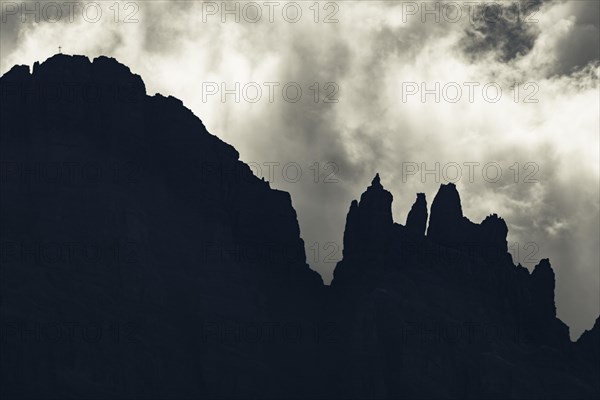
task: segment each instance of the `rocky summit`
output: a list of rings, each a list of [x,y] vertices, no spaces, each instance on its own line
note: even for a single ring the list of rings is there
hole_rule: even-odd
[[[254,176],[235,149],[208,132],[200,119],[174,97],[149,96],[140,77],[112,58],[58,55],[32,67],[16,66],[0,78],[0,247],[0,398],[120,399],[249,398],[532,399],[536,398],[591,399],[600,397],[600,320],[576,342],[569,340],[568,327],[557,318],[554,300],[555,277],[548,259],[541,260],[532,272],[514,263],[507,249],[507,224],[494,213],[477,224],[463,214],[459,192],[453,184],[442,185],[429,208],[425,195],[419,192],[404,225],[392,221],[392,196],[376,175],[359,200],[351,203],[346,220],[343,255],[330,286],[324,285],[319,275],[308,266],[291,195]]]

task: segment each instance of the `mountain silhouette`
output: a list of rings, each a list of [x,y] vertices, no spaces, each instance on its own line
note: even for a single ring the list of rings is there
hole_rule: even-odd
[[[393,197],[376,176],[358,201],[352,201],[346,220],[343,255],[329,287],[308,265],[291,196],[255,176],[234,148],[208,132],[202,122],[176,98],[147,94],[142,79],[116,60],[58,54],[32,67],[16,66],[0,78],[0,236],[1,240],[0,297],[0,398],[362,398],[597,398],[600,394],[600,321],[574,344],[569,338],[568,327],[557,318],[554,297],[555,276],[549,261],[542,259],[532,272],[514,263],[507,249],[507,224],[494,213],[476,224],[463,215],[459,194],[454,184],[442,185],[428,210],[425,195],[419,192],[404,225],[393,222],[391,208]]]
[[[548,259],[542,259],[531,273],[520,265],[515,266],[507,250],[506,236],[508,231],[505,222],[496,215],[487,216],[479,225],[463,217],[459,194],[453,184],[442,185],[433,201],[426,236],[423,221],[426,217],[426,197],[420,193],[407,218],[407,225],[393,224],[387,217],[393,196],[381,186],[377,175],[359,203],[353,202],[348,213],[344,241],[344,258],[336,267],[331,290],[342,345],[334,350],[334,356],[345,369],[338,391],[345,398],[496,398],[595,398],[599,391],[598,323],[575,344],[570,341],[568,327],[556,317],[554,298],[555,276]],[[369,229],[370,221],[380,221],[381,231]],[[364,243],[373,243],[375,238],[377,247],[365,247]],[[356,251],[348,249],[353,244]]]

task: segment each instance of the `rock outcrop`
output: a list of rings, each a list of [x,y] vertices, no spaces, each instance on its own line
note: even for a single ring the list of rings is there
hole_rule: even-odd
[[[391,234],[393,223],[391,208],[393,197],[391,193],[383,188],[380,182],[379,174],[377,174],[368,188],[361,196],[360,203],[353,201],[347,216],[347,229],[344,234],[344,247],[345,251],[372,251],[385,247],[387,241]]]
[[[424,193],[418,193],[417,198],[407,216],[406,224],[407,232],[414,237],[421,237],[425,236],[426,227],[428,218],[427,205],[426,198]]]
[[[508,229],[503,219],[494,214],[487,217],[479,224],[473,223],[463,215],[459,193],[452,182],[441,186],[432,204],[427,236],[434,243],[459,249],[466,252],[474,252],[492,261],[501,258],[507,258],[508,249],[506,240]]]
[[[427,236],[415,241],[424,232],[425,198],[421,194],[408,215],[406,226],[396,224],[384,250],[369,252],[357,252],[345,247],[355,242],[345,242],[344,259],[338,263],[331,287],[340,345],[332,350],[340,366],[338,393],[347,398],[591,398],[600,393],[594,372],[600,355],[594,346],[593,331],[581,338],[582,343],[571,343],[566,325],[557,318],[554,300],[555,278],[548,259],[541,260],[531,273],[520,265],[515,266],[507,251],[505,222],[494,213],[477,225],[463,215],[459,194],[453,184],[441,185],[432,205]],[[364,230],[362,243],[372,240],[373,231]],[[381,211],[373,214],[372,220],[379,220]],[[368,220],[370,215],[363,211],[361,218]]]

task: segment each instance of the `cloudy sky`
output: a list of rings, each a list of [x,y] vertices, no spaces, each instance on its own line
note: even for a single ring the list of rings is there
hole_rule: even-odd
[[[111,55],[143,77],[149,94],[160,93],[177,97],[198,116],[212,133],[236,147],[242,160],[250,164],[257,175],[270,179],[272,186],[290,192],[297,211],[309,263],[328,283],[340,254],[345,218],[351,200],[359,197],[377,172],[394,197],[394,221],[403,223],[417,192],[425,192],[430,205],[441,182],[454,181],[461,192],[464,214],[477,223],[493,211],[505,218],[509,227],[509,244],[514,259],[531,269],[541,258],[549,257],[557,276],[557,315],[571,327],[572,338],[591,327],[600,310],[599,67],[599,4],[598,0],[495,2],[334,1],[262,2],[143,1],[117,3],[113,0],[92,2],[2,2],[0,74],[17,64],[32,64],[57,53],[59,44],[65,54]]]

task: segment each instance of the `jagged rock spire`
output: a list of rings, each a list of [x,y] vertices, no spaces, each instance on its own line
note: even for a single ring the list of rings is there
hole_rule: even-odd
[[[463,214],[459,194],[453,182],[446,185],[442,184],[439,189],[432,203],[428,230],[427,235],[431,240],[442,243],[446,242],[452,238],[456,238],[457,233],[461,231],[463,220]]]
[[[391,207],[393,199],[392,194],[383,187],[380,181],[379,174],[376,174],[367,190],[361,195],[360,202],[353,201],[347,216],[346,227],[344,234],[344,254],[356,250],[363,248],[370,248],[383,246],[390,238],[389,233],[393,226],[393,221]]]
[[[380,228],[393,225],[393,221],[391,209],[393,198],[392,194],[383,187],[380,181],[379,174],[376,174],[371,184],[361,196],[359,207],[363,222],[371,226],[376,227],[378,224]]]
[[[406,225],[407,230],[409,233],[411,235],[420,237],[425,235],[425,231],[426,227],[428,214],[426,198],[424,193],[418,193],[415,203],[412,206],[407,216]]]
[[[534,295],[535,302],[539,305],[537,309],[541,316],[550,317],[556,316],[556,310],[554,298],[555,284],[555,275],[548,258],[541,260],[535,267],[530,277],[531,281],[532,291]]]
[[[427,237],[432,241],[438,244],[451,247],[459,247],[464,246],[476,236],[473,223],[463,216],[460,196],[454,184],[450,183],[441,185],[432,203],[427,231]]]
[[[496,253],[497,256],[508,252],[507,236],[508,232],[508,228],[504,220],[496,214],[491,214],[482,221],[480,225],[480,232],[479,236],[482,241],[489,244]]]

